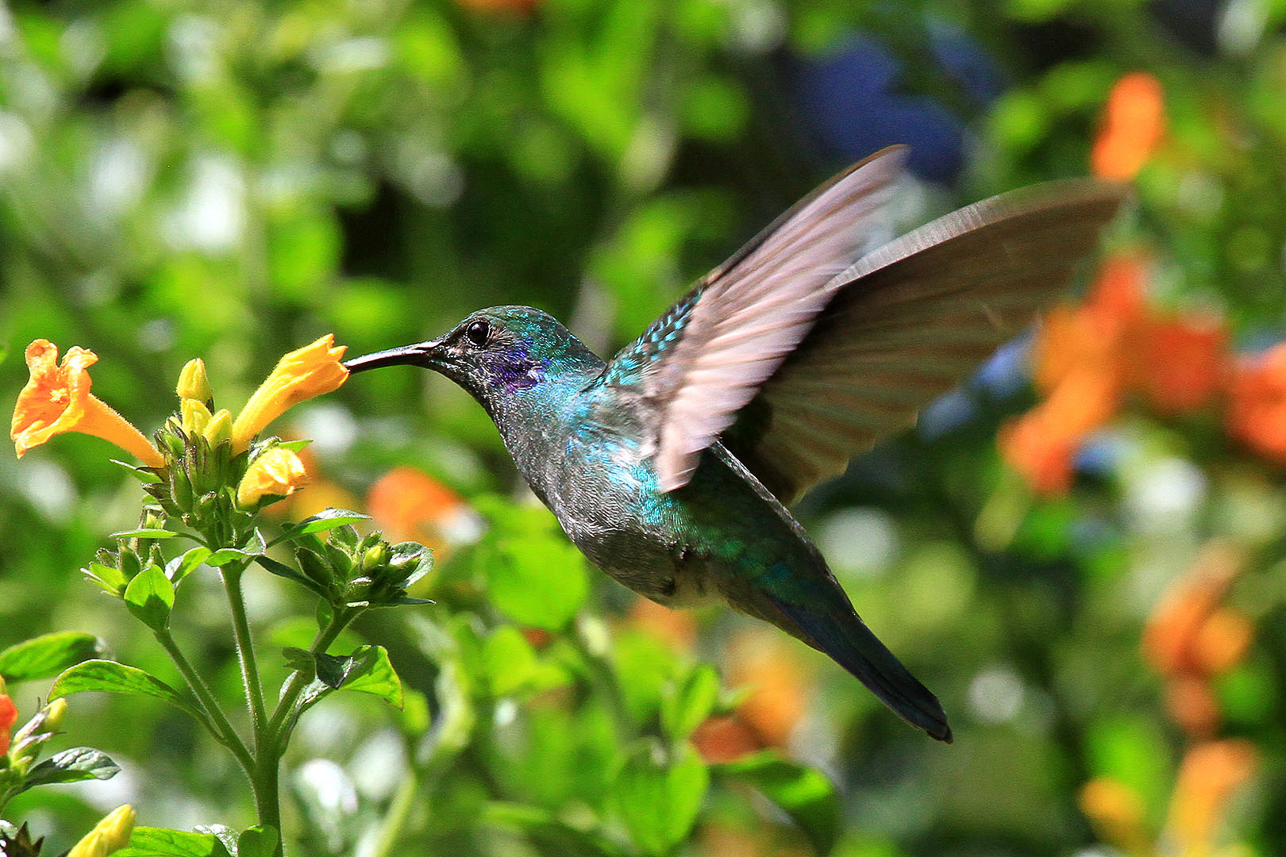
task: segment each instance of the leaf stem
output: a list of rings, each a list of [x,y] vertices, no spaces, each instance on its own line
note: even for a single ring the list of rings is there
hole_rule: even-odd
[[[168,628],[161,628],[154,631],[155,637],[174,663],[198,701],[199,705],[200,721],[216,740],[228,748],[248,775],[253,781],[255,761],[245,744],[230,723],[207,685],[179,648]]]
[[[296,669],[288,678],[280,699],[265,730],[265,742],[262,746],[270,751],[274,758],[279,758],[284,753],[291,725],[290,716],[304,688],[313,677],[310,671]],[[336,610],[325,629],[319,631],[309,651],[314,655],[323,653],[362,610],[343,607]]]

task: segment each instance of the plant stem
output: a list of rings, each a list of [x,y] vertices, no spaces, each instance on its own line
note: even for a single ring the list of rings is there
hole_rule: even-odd
[[[404,776],[395,793],[372,845],[362,853],[362,857],[387,857],[400,838],[410,817],[412,808],[417,804],[417,798],[420,792],[420,777],[418,771],[410,770]]]
[[[206,684],[178,647],[168,628],[154,630],[155,637],[173,661],[198,701],[201,722],[214,738],[230,750],[253,781],[255,762],[248,749],[229,721]]]
[[[292,711],[303,689],[314,676],[310,671],[295,670],[288,679],[276,708],[265,730],[265,743],[263,747],[271,751],[277,759],[284,753],[286,741],[291,727],[287,726]],[[338,608],[326,628],[318,633],[309,651],[313,655],[324,653],[344,629],[362,611],[350,608]]]
[[[264,756],[267,716],[262,685],[257,665],[241,582],[248,563],[240,562],[224,566],[220,572],[231,611],[237,651],[246,695],[251,712],[256,753],[260,757]]]

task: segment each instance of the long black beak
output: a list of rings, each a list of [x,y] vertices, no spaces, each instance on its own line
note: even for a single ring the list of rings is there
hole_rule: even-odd
[[[387,366],[402,365],[416,365],[429,368],[435,363],[437,352],[441,344],[441,340],[432,340],[417,344],[381,351],[344,361],[343,365],[350,373],[354,373]]]

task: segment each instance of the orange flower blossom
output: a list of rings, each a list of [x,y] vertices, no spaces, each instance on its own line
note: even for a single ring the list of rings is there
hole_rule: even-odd
[[[252,462],[238,485],[237,502],[240,507],[247,509],[253,508],[265,498],[273,496],[285,497],[308,484],[308,476],[302,461],[296,453],[283,447],[274,447],[264,451]]]
[[[1255,357],[1242,358],[1233,369],[1226,423],[1229,433],[1258,453],[1277,462],[1286,462],[1286,343],[1282,343]]]
[[[91,380],[87,368],[99,359],[93,352],[73,346],[58,365],[58,348],[46,339],[37,339],[28,346],[25,355],[31,378],[18,396],[11,424],[11,436],[19,459],[29,450],[46,442],[55,435],[73,431],[103,438],[121,447],[152,468],[164,467],[165,463],[160,453],[139,430],[91,393]]]
[[[1113,86],[1106,105],[1102,127],[1095,141],[1091,156],[1092,169],[1097,176],[1111,180],[1128,181],[1133,178],[1157,148],[1165,132],[1164,91],[1158,80],[1146,72],[1134,72],[1124,76]]]
[[[11,737],[11,730],[17,719],[18,713],[16,707],[7,693],[0,692],[0,756],[8,753]],[[0,691],[4,690],[3,680],[0,680]]]
[[[1135,393],[1158,411],[1173,416],[1207,406],[1224,387],[1230,365],[1227,330],[1222,318],[1208,311],[1166,312],[1148,305],[1143,297],[1148,268],[1145,256],[1125,253],[1106,260],[1084,304],[1059,306],[1047,312],[1032,346],[1033,383],[1045,399],[1031,411],[1003,427],[998,439],[1002,456],[1038,494],[1061,494],[1070,487],[1072,456],[1088,434],[1113,419],[1127,393]],[[1286,456],[1286,439],[1281,448]]]
[[[234,422],[232,428],[233,451],[237,454],[246,450],[255,436],[265,427],[289,408],[300,402],[335,390],[345,382],[349,373],[340,362],[347,347],[334,345],[333,335],[328,334],[314,342],[283,356],[273,371],[254,393]]]

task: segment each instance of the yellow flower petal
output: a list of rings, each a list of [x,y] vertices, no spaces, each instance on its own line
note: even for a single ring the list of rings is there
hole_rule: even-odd
[[[192,399],[204,402],[213,399],[213,392],[210,386],[204,362],[199,357],[188,362],[182,369],[176,392],[181,399]]]
[[[25,354],[31,378],[19,395],[11,423],[11,436],[19,459],[30,449],[46,442],[53,436],[71,431],[93,435],[114,443],[152,467],[164,467],[164,459],[141,432],[108,406],[90,393],[91,381],[87,368],[99,359],[93,352],[77,347],[71,348],[59,366],[57,347],[42,338],[29,344]]]
[[[284,497],[305,486],[309,480],[302,461],[296,453],[281,447],[274,447],[265,451],[253,461],[238,486],[237,497],[238,505],[244,509],[253,509],[266,497]]]
[[[122,805],[98,822],[94,829],[88,834],[68,853],[67,857],[104,857],[128,845],[135,825],[136,813],[130,805]]]
[[[346,346],[333,346],[333,335],[329,334],[307,346],[291,352],[282,357],[273,371],[254,393],[245,407],[235,420],[232,431],[234,454],[244,451],[259,432],[286,410],[297,403],[334,390],[343,384],[349,373],[340,363]]]
[[[212,415],[203,401],[191,398],[183,398],[180,404],[183,431],[190,436],[202,434],[208,425]]]

